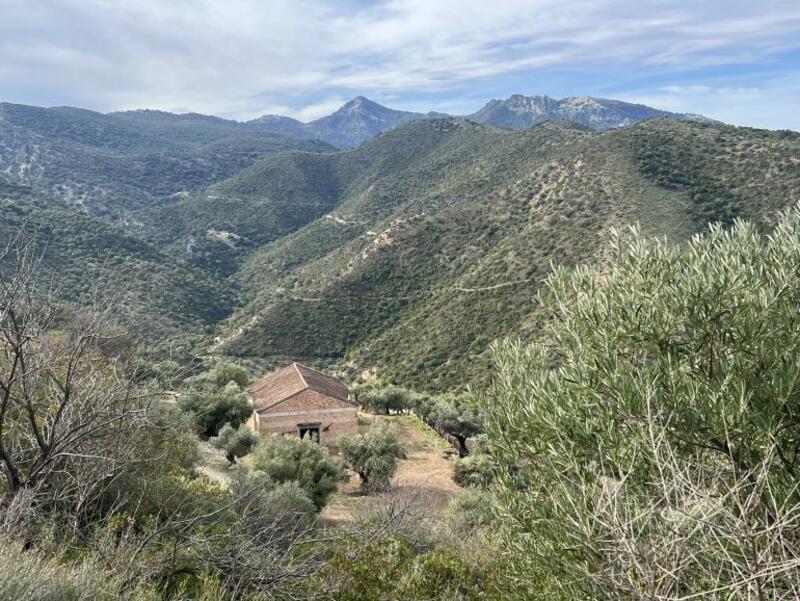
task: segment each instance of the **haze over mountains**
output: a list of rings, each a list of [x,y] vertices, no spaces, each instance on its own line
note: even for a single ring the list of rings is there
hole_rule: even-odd
[[[337,363],[356,369],[376,368],[389,379],[423,388],[450,389],[484,377],[486,350],[493,339],[508,336],[534,338],[542,322],[533,300],[552,263],[563,265],[602,261],[611,229],[639,221],[645,233],[683,241],[715,219],[727,224],[739,216],[766,224],[775,212],[800,200],[800,134],[740,128],[613,101],[514,97],[492,102],[468,119],[392,111],[362,98],[293,134],[291,122],[271,119],[243,124],[213,117],[146,111],[103,114],[77,109],[0,105],[0,232],[6,239],[22,226],[46,243],[44,263],[76,306],[94,302],[97,278],[121,296],[128,325],[145,350],[182,358],[217,353],[268,362],[288,358]],[[353,146],[360,137],[372,138],[352,150],[338,151],[333,145]],[[328,142],[311,138],[310,128],[327,136]],[[278,131],[266,122],[284,123],[287,131]]]

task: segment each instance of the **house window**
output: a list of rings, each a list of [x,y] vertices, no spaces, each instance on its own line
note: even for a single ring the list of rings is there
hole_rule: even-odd
[[[301,439],[308,437],[312,439],[315,442],[320,443],[320,428],[321,424],[317,423],[312,424],[298,424],[299,434]]]

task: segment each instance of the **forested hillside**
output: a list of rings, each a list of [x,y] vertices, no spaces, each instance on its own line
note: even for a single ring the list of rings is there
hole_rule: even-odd
[[[418,386],[444,389],[480,379],[485,372],[484,352],[492,339],[509,335],[531,338],[538,330],[538,320],[529,308],[552,265],[602,261],[610,228],[640,222],[643,233],[683,241],[716,219],[726,224],[739,217],[767,224],[777,210],[794,203],[800,194],[800,135],[659,119],[602,135],[569,123],[546,123],[521,132],[506,132],[457,120],[415,122],[386,134],[354,151],[292,162],[292,169],[276,168],[286,157],[266,159],[213,190],[263,203],[256,190],[267,190],[273,208],[299,200],[270,185],[295,190],[316,189],[301,196],[324,214],[293,233],[239,256],[247,258],[232,279],[243,289],[240,306],[223,335],[222,352],[247,356],[289,355],[344,360],[357,369],[375,366],[385,377]]]
[[[628,128],[598,132],[567,121],[546,122],[518,132],[451,118],[420,120],[397,127],[352,150],[335,152],[323,143],[254,132],[237,123],[204,116],[141,111],[106,115],[73,109],[47,109],[2,105],[1,226],[9,233],[22,224],[48,242],[47,264],[71,301],[85,303],[99,269],[112,287],[123,287],[131,316],[144,316],[149,325],[143,339],[188,355],[223,354],[271,361],[298,358],[345,366],[354,373],[373,368],[384,378],[421,389],[448,390],[483,380],[487,373],[486,349],[492,340],[511,335],[531,340],[539,331],[540,319],[530,306],[553,265],[603,262],[610,229],[638,222],[644,234],[682,242],[714,220],[729,226],[737,217],[764,224],[800,197],[800,135],[667,119],[652,119]]]
[[[64,206],[78,209],[108,220],[121,219],[135,209],[172,202],[191,192],[227,177],[261,158],[285,150],[298,148],[323,151],[331,147],[320,141],[297,140],[273,133],[253,131],[238,123],[200,115],[177,115],[152,111],[105,114],[67,107],[46,108],[0,103],[0,182],[13,185],[24,185]]]

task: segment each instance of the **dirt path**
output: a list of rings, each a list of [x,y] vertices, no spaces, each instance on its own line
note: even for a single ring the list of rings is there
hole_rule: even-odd
[[[213,481],[225,487],[229,484],[233,471],[238,469],[238,467],[231,468],[223,453],[211,447],[209,443],[205,441],[200,441],[199,446],[201,457],[201,463],[198,470]]]
[[[423,496],[433,513],[441,515],[452,498],[460,492],[461,488],[454,483],[451,476],[452,470],[449,455],[453,453],[452,447],[442,439],[417,417],[408,415],[378,416],[367,414],[359,414],[359,430],[366,430],[373,420],[387,421],[397,428],[399,438],[406,452],[406,459],[399,461],[397,473],[392,481],[392,492],[407,493]],[[329,525],[349,520],[361,508],[371,503],[373,499],[359,494],[360,481],[357,475],[353,475],[350,480],[330,502],[322,512],[322,516]]]

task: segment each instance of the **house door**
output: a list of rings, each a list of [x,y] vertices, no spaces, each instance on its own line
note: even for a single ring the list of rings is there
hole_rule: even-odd
[[[298,424],[300,439],[308,437],[315,442],[319,443],[320,439],[320,423],[314,424]]]

